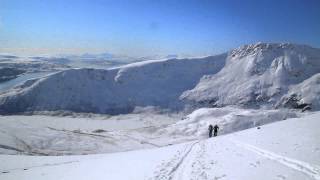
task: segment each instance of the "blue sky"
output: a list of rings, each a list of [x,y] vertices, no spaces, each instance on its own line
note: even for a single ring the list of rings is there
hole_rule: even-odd
[[[316,47],[320,47],[320,0],[225,0],[126,0],[4,0],[0,0],[0,52],[24,54],[94,53],[107,52],[137,56],[143,56],[159,54],[175,54],[196,56],[220,53],[243,44],[258,42],[290,42],[310,45]]]

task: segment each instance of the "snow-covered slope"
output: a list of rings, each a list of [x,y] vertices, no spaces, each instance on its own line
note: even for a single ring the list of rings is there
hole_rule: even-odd
[[[226,107],[222,108],[201,108],[196,110],[187,116],[182,120],[174,124],[168,126],[155,132],[161,134],[165,134],[169,137],[179,136],[194,137],[201,137],[206,138],[208,135],[208,126],[211,124],[215,124],[219,125],[219,134],[227,134],[246,129],[259,126],[273,122],[285,120],[289,118],[297,117],[298,114],[293,112],[289,110],[268,110],[242,109],[231,107]]]
[[[306,80],[299,84],[295,85],[291,87],[289,93],[282,98],[279,105],[280,106],[298,107],[301,106],[301,108],[305,108],[305,109],[310,105],[312,105],[313,109],[316,110],[320,110],[320,73],[314,75],[310,78]]]
[[[193,88],[202,76],[204,75],[217,73],[225,64],[226,53],[221,55],[195,59],[175,59],[167,60],[149,61],[131,64],[123,67],[106,70],[92,69],[75,69],[63,71],[37,80],[28,81],[20,86],[10,90],[6,93],[0,95],[0,113],[4,114],[28,111],[59,110],[69,110],[77,112],[89,112],[115,114],[131,112],[137,106],[158,106],[164,108],[178,109],[182,107],[179,97],[183,91]]]
[[[60,157],[48,156],[26,156],[0,155],[0,161],[5,163],[0,163],[0,179],[3,180],[75,180],[82,180],[92,179],[99,180],[103,179],[122,180],[186,180],[195,179],[199,180],[228,179],[246,180],[251,179],[267,180],[274,179],[285,180],[283,179],[298,180],[320,180],[320,143],[319,139],[320,133],[318,129],[320,125],[320,113],[318,112],[302,118],[297,118],[279,122],[264,126],[259,129],[255,128],[240,132],[224,136],[220,136],[211,139],[192,142],[154,149],[108,154],[77,156],[64,156]]]
[[[280,99],[290,91],[294,91],[296,85],[316,74],[320,72],[320,49],[318,49],[303,45],[285,44],[276,44],[258,43],[256,44],[243,46],[237,49],[230,51],[227,58],[225,67],[219,73],[212,75],[203,77],[198,85],[193,89],[184,93],[181,98],[192,102],[197,105],[214,106],[234,105],[257,106],[266,105],[269,107],[274,107],[279,103]],[[313,102],[312,106],[315,110],[319,108],[318,103],[313,103],[318,100],[313,96],[308,102]],[[318,92],[320,87],[315,85],[311,89]],[[316,80],[309,80],[313,82]]]

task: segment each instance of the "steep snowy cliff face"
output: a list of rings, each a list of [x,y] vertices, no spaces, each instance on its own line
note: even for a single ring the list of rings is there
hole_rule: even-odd
[[[287,95],[283,96],[278,104],[278,106],[282,106],[287,107],[300,108],[304,110],[310,110],[308,109],[316,110],[320,110],[320,73],[317,73],[310,78],[298,84],[291,87],[290,90]]]
[[[295,92],[301,96],[298,103],[302,103],[301,99],[307,99],[313,108],[318,109],[319,102],[315,96],[310,96],[307,92],[311,92],[315,94],[319,93],[318,79],[317,76],[308,81],[312,76],[320,72],[320,49],[313,48],[308,46],[289,44],[278,44],[256,43],[258,44],[248,45],[230,51],[227,58],[225,67],[219,73],[203,77],[194,89],[185,92],[181,95],[181,99],[185,100],[196,106],[213,106],[236,105],[251,107],[259,107],[264,106],[269,107],[277,107],[285,105],[288,107],[299,108],[298,106],[292,106],[284,102],[288,92],[293,94]],[[304,88],[310,84],[309,88]]]
[[[217,73],[224,66],[227,53],[222,55],[193,59],[177,59],[153,61],[149,61],[131,64],[123,67],[108,70],[90,69],[75,69],[63,71],[40,79],[30,80],[21,85],[10,90],[0,96],[0,113],[6,114],[29,111],[37,111],[68,110],[78,112],[88,112],[114,114],[125,113],[131,112],[136,106],[156,106],[164,108],[168,108],[176,110],[182,108],[183,104],[178,98],[184,91],[194,87],[202,76]]]

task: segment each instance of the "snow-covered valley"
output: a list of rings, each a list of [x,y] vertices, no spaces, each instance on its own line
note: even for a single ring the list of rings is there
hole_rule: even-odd
[[[114,116],[100,115],[82,116],[78,114],[74,117],[70,116],[61,117],[44,115],[20,116],[15,115],[11,116],[0,116],[0,153],[5,154],[48,155],[92,154],[97,153],[107,153],[125,151],[146,148],[153,148],[171,145],[194,140],[207,139],[207,128],[209,124],[219,124],[220,128],[219,134],[226,134],[245,129],[293,117],[301,116],[303,114],[284,110],[255,110],[241,109],[230,107],[224,108],[204,108],[196,111],[189,115],[185,115],[181,113],[170,113],[158,112],[150,109],[134,113]]]

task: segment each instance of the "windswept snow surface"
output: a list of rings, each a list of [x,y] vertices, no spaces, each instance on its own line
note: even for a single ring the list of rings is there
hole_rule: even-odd
[[[224,66],[226,54],[196,59],[175,59],[167,60],[149,61],[131,64],[123,67],[106,70],[92,69],[75,69],[63,71],[37,80],[28,81],[24,84],[8,91],[0,96],[0,113],[6,114],[29,111],[39,111],[68,110],[78,112],[87,112],[112,114],[129,113],[137,106],[155,106],[177,110],[181,108],[183,104],[179,101],[179,97],[185,90],[193,88],[198,82],[203,75],[216,73]]]
[[[255,128],[223,136],[160,148],[145,150],[125,152],[121,153],[79,156],[46,157],[42,156],[26,156],[0,155],[1,162],[7,162],[0,164],[0,176],[1,180],[52,180],[85,180],[90,179],[145,180],[176,180],[188,180],[192,179],[203,180],[231,179],[244,180],[253,179],[266,180],[275,179],[282,180],[286,179],[295,180],[300,180],[305,179],[316,180],[320,180],[320,131],[317,130],[320,125],[320,113],[316,112],[302,118],[295,118],[263,126],[259,129]]]
[[[237,105],[253,107],[259,107],[263,106],[270,107],[276,107],[282,97],[290,91],[294,91],[296,85],[306,80],[316,74],[320,72],[320,49],[318,49],[303,45],[285,44],[278,44],[256,43],[258,44],[246,45],[234,50],[230,51],[227,58],[225,67],[219,73],[208,76],[204,76],[199,83],[194,89],[187,91],[182,94],[181,98],[192,102],[196,105],[205,106],[214,106]],[[319,103],[317,103],[317,97],[313,97],[307,101],[310,102],[313,109],[319,109]],[[312,91],[319,91],[319,86],[313,86]]]

